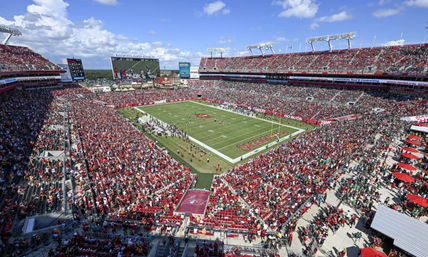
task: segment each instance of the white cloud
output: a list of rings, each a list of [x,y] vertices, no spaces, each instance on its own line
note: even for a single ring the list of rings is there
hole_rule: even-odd
[[[347,11],[342,11],[342,12],[334,14],[330,16],[324,16],[317,19],[318,22],[337,22],[347,20],[352,18],[353,17],[346,12]]]
[[[260,42],[257,44],[269,44],[274,45],[274,42],[268,41],[263,41],[265,42]]]
[[[1,17],[0,18],[0,24],[8,26],[13,24],[13,22],[7,20]]]
[[[290,40],[284,37],[277,37],[276,36],[275,41],[279,42],[283,42],[290,41]]]
[[[66,9],[69,5],[68,3],[63,1],[45,0],[33,0],[34,4],[27,6],[27,12],[31,14],[48,16],[60,18],[65,18],[66,16]]]
[[[298,38],[288,38],[280,36],[279,36],[275,38],[275,42],[294,42],[298,41]]]
[[[67,18],[67,8],[69,4],[63,0],[33,0],[34,4],[29,5],[25,14],[14,16],[13,20],[6,20],[0,16],[0,24],[11,25],[21,30],[23,35],[19,37],[13,37],[10,43],[28,46],[37,52],[47,56],[58,60],[62,58],[74,56],[82,58],[89,63],[94,65],[106,67],[110,56],[117,53],[154,56],[158,58],[162,61],[175,61],[194,58],[191,53],[164,44],[160,42],[137,42],[123,35],[113,33],[105,29],[102,21],[91,17],[79,22],[73,22]]]
[[[313,21],[310,25],[310,29],[313,30],[317,29],[320,25],[318,23],[314,22]]]
[[[383,46],[400,46],[404,45],[405,41],[404,39],[399,39],[401,40],[390,41],[383,44]]]
[[[102,4],[111,5],[116,5],[118,4],[117,0],[93,0],[95,1]]]
[[[405,2],[406,4],[406,5],[410,6],[421,7],[428,8],[428,0],[409,0]]]
[[[323,16],[319,18],[318,17],[315,21],[310,24],[310,28],[311,30],[315,30],[320,27],[319,21],[320,22],[330,22],[328,23],[337,22],[348,20],[352,18],[352,16],[345,11],[344,11],[328,16]]]
[[[290,17],[307,18],[311,18],[315,16],[319,8],[319,5],[313,0],[279,0],[281,1],[277,1],[273,2],[277,5],[279,5],[284,9],[279,15],[279,17]]]
[[[374,16],[378,18],[380,18],[392,16],[399,14],[401,11],[401,9],[397,9],[399,8],[395,9],[380,9],[374,12],[373,15]]]
[[[203,11],[206,14],[210,16],[213,15],[217,14],[220,12],[226,15],[230,13],[230,10],[226,8],[225,9],[226,5],[224,2],[220,1],[214,1],[216,2],[212,2],[204,6]]]

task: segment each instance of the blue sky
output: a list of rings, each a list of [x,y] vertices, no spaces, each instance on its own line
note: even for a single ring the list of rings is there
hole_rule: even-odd
[[[110,68],[109,56],[116,54],[128,54],[154,56],[161,59],[161,67],[178,69],[178,61],[191,61],[194,66],[198,65],[201,56],[208,56],[207,48],[216,47],[226,48],[226,56],[250,55],[246,50],[247,45],[265,42],[273,42],[275,51],[279,53],[309,51],[309,46],[304,42],[310,37],[356,31],[357,35],[353,42],[353,47],[366,47],[390,44],[407,44],[427,42],[428,28],[428,0],[243,0],[104,0],[20,0],[10,1],[2,0],[0,11],[0,23],[19,28],[24,34],[20,37],[14,37],[10,43],[28,46],[55,62],[59,62],[64,57],[82,58],[85,68]],[[335,49],[346,47],[346,42],[338,41],[333,43]],[[317,43],[316,50],[326,49],[327,44]]]

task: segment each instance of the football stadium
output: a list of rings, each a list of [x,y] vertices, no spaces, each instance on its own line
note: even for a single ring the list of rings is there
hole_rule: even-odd
[[[307,30],[312,36],[305,39],[306,49],[278,52],[280,41],[240,45],[240,53],[221,46],[230,42],[224,38],[193,59],[176,50],[159,50],[160,42],[136,44],[133,39],[117,48],[108,47],[128,39],[127,28],[121,27],[121,36],[107,43],[90,35],[103,26],[93,18],[74,24],[67,17],[66,9],[76,3],[59,0],[34,0],[29,2],[26,15],[13,17],[0,11],[0,120],[0,255],[5,257],[30,256],[104,256],[197,257],[271,256],[428,257],[428,45],[426,38],[421,42],[354,47],[359,37],[356,32],[334,33],[317,36],[316,28],[355,17],[346,13],[316,18]],[[199,19],[232,18],[234,5],[228,1],[207,1],[202,14],[193,14]],[[79,29],[86,32],[78,36],[91,38],[72,45],[61,36],[58,42],[50,33],[39,33],[40,40],[29,35],[35,30],[43,31],[52,24],[69,26],[74,41]],[[326,1],[286,0],[272,5],[284,8],[279,17],[297,16],[294,10],[321,8]],[[372,14],[376,18],[405,15],[409,8],[426,8],[424,0],[404,1],[397,14],[391,9],[381,9]],[[87,8],[126,8],[125,1],[88,1]],[[85,43],[97,44],[98,40],[105,46],[102,59]],[[58,44],[65,44],[68,50],[58,54]],[[252,33],[253,42],[264,40],[256,33]],[[406,28],[426,33],[428,26],[419,28]],[[45,14],[53,5],[59,12]],[[103,30],[100,35],[112,35],[111,31]],[[382,1],[375,5],[384,6],[390,2]],[[148,35],[154,37],[159,33],[152,31]],[[169,23],[168,18],[157,23]],[[135,49],[145,50],[136,55]],[[150,47],[157,48],[148,55]]]

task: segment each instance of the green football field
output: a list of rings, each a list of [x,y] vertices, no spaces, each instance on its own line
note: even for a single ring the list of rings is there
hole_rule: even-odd
[[[175,126],[181,130],[185,131],[192,141],[196,143],[231,163],[236,163],[261,151],[278,143],[304,132],[304,129],[271,121],[239,114],[221,109],[207,104],[189,101],[185,102],[172,103],[138,107],[138,109],[162,121]]]

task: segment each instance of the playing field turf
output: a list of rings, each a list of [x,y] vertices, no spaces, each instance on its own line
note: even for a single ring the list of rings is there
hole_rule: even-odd
[[[205,148],[230,162],[240,160],[241,156],[245,158],[252,153],[256,153],[265,149],[265,145],[271,142],[271,144],[275,143],[279,140],[283,140],[304,131],[303,129],[244,115],[220,109],[210,105],[190,101],[186,102],[181,102],[138,107],[139,109],[164,122],[174,125],[181,130],[185,131],[188,135]]]

